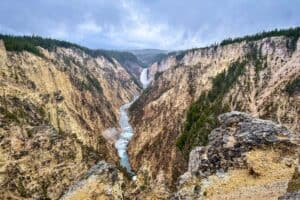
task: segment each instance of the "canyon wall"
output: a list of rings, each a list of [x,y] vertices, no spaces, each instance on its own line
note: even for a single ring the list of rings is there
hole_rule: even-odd
[[[152,183],[148,190],[155,190],[155,188],[165,188],[165,191],[174,190],[179,176],[187,170],[190,151],[198,146],[207,144],[210,132],[219,125],[217,118],[219,114],[233,110],[247,112],[254,116],[275,121],[287,127],[291,132],[299,134],[300,128],[299,118],[300,114],[300,92],[298,87],[292,87],[299,82],[300,68],[300,40],[282,36],[265,38],[254,41],[245,41],[224,45],[219,45],[198,49],[188,50],[180,54],[171,54],[161,61],[152,65],[149,69],[152,78],[152,82],[130,109],[131,121],[135,134],[129,146],[129,153],[133,169],[137,171],[138,176],[145,177]]]
[[[299,181],[300,91],[300,37],[286,36],[277,36],[250,40],[241,40],[208,47],[173,53],[153,64],[145,71],[152,82],[142,91],[136,79],[141,70],[139,64],[131,57],[127,59],[121,52],[95,51],[69,43],[32,37],[33,42],[41,42],[43,47],[33,47],[26,43],[18,43],[23,47],[22,51],[15,46],[8,46],[0,39],[0,197],[4,199],[172,199],[237,199],[241,197],[251,199],[279,199],[297,198],[300,190]],[[130,175],[120,166],[114,145],[120,131],[119,122],[120,106],[131,101],[136,96],[140,96],[129,109],[130,122],[134,131],[133,137],[129,144],[128,151],[131,166],[136,175],[135,181],[131,181]]]
[[[140,89],[131,76],[115,59],[102,56],[91,56],[81,49],[74,47],[67,48],[58,46],[52,51],[39,47],[40,56],[27,51],[18,52],[6,50],[4,42],[0,40],[0,156],[0,179],[1,183],[0,196],[4,198],[43,198],[58,199],[67,189],[73,183],[79,180],[88,170],[92,166],[102,159],[112,163],[119,163],[112,141],[107,141],[102,135],[107,129],[118,128],[119,107],[123,104],[128,102],[135,96],[139,94]]]

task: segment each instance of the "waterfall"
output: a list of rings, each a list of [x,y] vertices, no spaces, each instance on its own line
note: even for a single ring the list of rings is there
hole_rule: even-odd
[[[150,80],[148,78],[148,69],[146,68],[144,68],[141,73],[140,78],[140,82],[142,83],[143,87],[143,89],[146,89],[150,82]]]

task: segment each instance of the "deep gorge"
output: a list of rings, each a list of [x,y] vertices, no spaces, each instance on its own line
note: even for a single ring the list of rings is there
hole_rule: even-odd
[[[151,57],[152,62],[148,66],[133,53],[102,50],[93,50],[74,44],[62,41],[35,37],[0,36],[0,199],[173,199],[253,199],[298,197],[299,191],[299,145],[300,93],[299,89],[300,59],[299,27],[286,30],[278,30],[235,39],[224,40],[222,43],[206,47],[162,54],[160,50]]]

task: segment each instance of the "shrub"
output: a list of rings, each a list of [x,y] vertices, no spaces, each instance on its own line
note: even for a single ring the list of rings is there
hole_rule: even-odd
[[[27,198],[30,197],[30,196],[27,191],[23,184],[24,183],[20,180],[22,179],[18,179],[17,186],[17,190],[21,197]]]
[[[94,50],[72,43],[64,41],[49,38],[45,38],[37,36],[22,36],[4,35],[0,34],[0,40],[3,40],[7,51],[18,51],[16,52],[26,51],[30,52],[38,56],[43,57],[43,55],[37,47],[39,46],[50,51],[54,51],[57,47],[70,48],[76,48],[81,50],[87,54],[93,57],[103,56],[112,63],[114,64],[114,60],[111,58],[115,58],[119,62],[123,64],[127,61],[131,61],[137,63],[142,64],[135,55],[129,52],[113,51],[105,50],[97,49],[99,50]]]
[[[300,27],[296,27],[298,28],[283,29],[279,29],[281,30],[276,29],[272,31],[267,32],[263,31],[263,32],[255,34],[256,35],[247,35],[243,37],[239,37],[235,38],[234,39],[230,38],[223,40],[220,44],[221,46],[225,45],[239,42],[246,41],[246,42],[255,41],[268,37],[281,36],[285,36],[289,38],[290,39],[288,43],[287,44],[287,48],[291,50],[292,52],[296,50],[296,45],[297,41],[300,36]]]
[[[217,120],[217,116],[222,113],[227,112],[230,110],[228,105],[222,102],[225,95],[238,80],[239,76],[243,74],[245,69],[245,62],[240,62],[238,61],[231,64],[227,71],[224,71],[216,76],[212,81],[212,88],[207,92],[203,92],[197,100],[197,101],[192,104],[188,110],[182,134],[178,138],[176,144],[177,146],[184,154],[187,157],[191,149],[196,146],[201,145],[207,145],[208,140],[208,136],[211,131],[219,125]]]
[[[300,76],[298,77],[292,81],[291,81],[286,85],[285,90],[289,95],[290,96],[294,94],[294,93],[298,91],[299,93],[300,91]]]

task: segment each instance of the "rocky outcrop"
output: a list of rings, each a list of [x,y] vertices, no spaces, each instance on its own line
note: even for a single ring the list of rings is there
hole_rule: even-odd
[[[158,173],[162,173],[168,185],[174,185],[178,176],[187,169],[188,151],[180,152],[176,146],[177,141],[185,127],[187,113],[191,107],[197,100],[199,96],[212,90],[217,75],[224,74],[236,63],[243,67],[242,73],[233,82],[230,78],[231,86],[225,91],[217,91],[215,86],[213,94],[222,94],[219,98],[219,103],[215,104],[216,108],[224,106],[226,111],[237,110],[282,124],[295,133],[299,133],[300,129],[299,124],[300,108],[299,94],[296,90],[290,95],[286,90],[287,86],[299,77],[300,71],[300,40],[298,40],[295,50],[291,50],[287,45],[291,39],[284,36],[279,36],[248,42],[244,41],[222,46],[215,46],[187,51],[181,56],[171,55],[160,62],[155,64],[149,69],[154,80],[130,109],[131,121],[135,134],[129,148],[129,152],[133,168],[142,174],[146,171],[155,180]],[[213,116],[221,113],[210,112],[210,122],[217,125],[217,119]],[[206,127],[213,127],[209,123]],[[195,136],[195,140],[201,138]]]
[[[285,128],[270,121],[253,118],[247,114],[239,112],[230,112],[219,116],[219,120],[221,124],[221,127],[213,130],[209,136],[209,145],[205,147],[199,147],[191,151],[188,170],[192,173],[200,173],[197,175],[206,177],[220,170],[225,171],[232,167],[242,167],[245,163],[240,159],[244,153],[256,148],[266,146],[286,145],[292,147],[299,144],[300,137],[292,134]],[[260,174],[258,173],[254,171],[254,173]]]
[[[39,47],[40,55],[25,51],[19,52],[7,51],[3,42],[0,41],[0,161],[0,196],[6,198],[44,198],[58,199],[69,186],[80,178],[88,169],[101,160],[105,160],[111,163],[118,163],[118,158],[114,146],[101,135],[108,129],[118,129],[119,106],[128,102],[139,93],[140,89],[120,63],[112,58],[108,59],[107,56],[91,56],[82,49],[75,47],[69,48],[58,46],[50,50]]]
[[[285,196],[279,197],[279,200],[295,200],[300,199],[300,192],[292,192],[294,193],[290,193],[283,195]]]
[[[123,199],[124,195],[124,191],[123,191],[125,183],[123,176],[116,167],[101,160],[100,162],[93,166],[84,176],[81,180],[72,185],[66,193],[62,196],[61,200],[72,200],[93,199],[97,199],[101,200],[110,199]]]
[[[293,176],[291,180],[289,181],[287,191],[283,196],[279,197],[280,200],[295,200],[300,198],[300,160],[297,168],[296,168]],[[300,159],[300,154],[299,156],[299,161]]]
[[[209,137],[208,146],[195,148],[190,154],[188,171],[182,176],[180,181],[179,190],[175,199],[193,199],[197,198],[212,199],[263,199],[267,197],[270,199],[276,199],[285,193],[288,189],[288,185],[293,179],[293,175],[298,166],[300,141],[299,135],[289,132],[286,128],[271,121],[254,118],[246,113],[236,112],[230,112],[219,116],[221,126],[213,130]],[[286,195],[282,198],[288,198],[292,196],[296,196],[300,189],[299,187],[292,192]]]
[[[43,198],[58,199],[61,194],[67,188],[69,184],[81,177],[84,172],[94,165],[96,161],[106,156],[83,144],[77,139],[75,135],[71,135],[59,133],[52,127],[47,125],[40,125],[28,130],[23,130],[23,138],[20,133],[22,133],[21,127],[14,127],[14,132],[11,131],[1,132],[1,158],[4,158],[3,166],[0,195],[4,199],[8,199],[14,197],[25,198],[32,198],[36,199]]]

